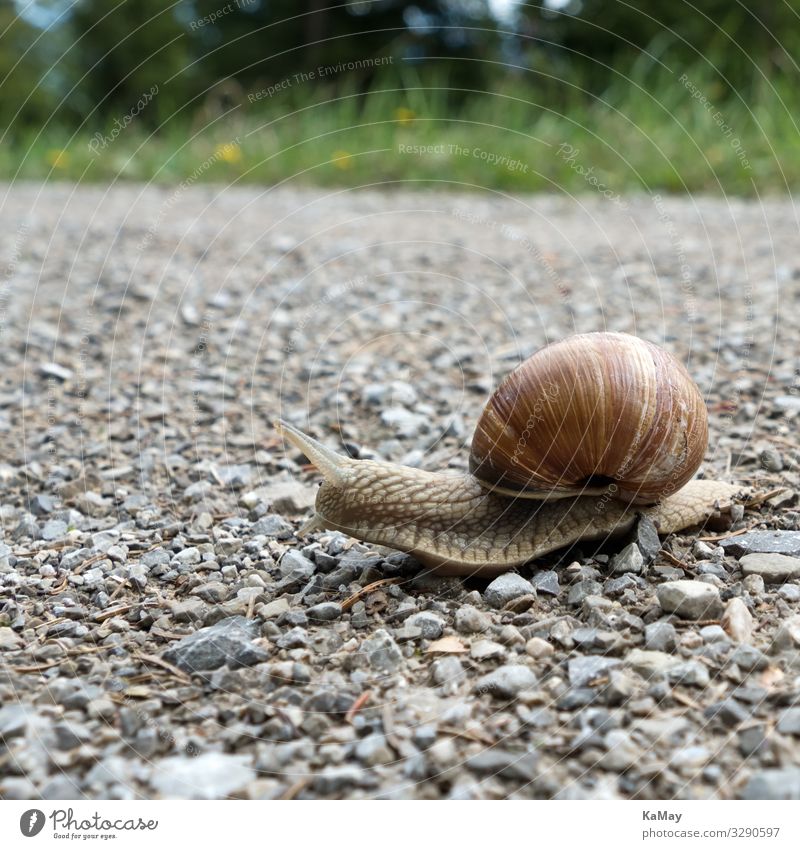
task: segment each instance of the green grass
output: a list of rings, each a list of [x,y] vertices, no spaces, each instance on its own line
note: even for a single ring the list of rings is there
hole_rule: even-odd
[[[327,186],[376,184],[388,181],[419,181],[451,187],[478,187],[514,192],[563,190],[582,194],[602,189],[609,197],[631,191],[712,192],[745,195],[791,191],[800,185],[799,95],[787,81],[755,81],[747,93],[731,93],[701,66],[686,72],[693,89],[680,82],[681,70],[671,72],[651,64],[624,75],[610,73],[611,82],[601,94],[590,94],[583,86],[529,72],[503,81],[490,92],[469,93],[452,90],[444,80],[424,83],[407,73],[381,79],[367,95],[302,86],[292,88],[287,96],[244,103],[230,115],[190,119],[179,116],[151,134],[137,118],[104,150],[94,153],[88,147],[94,131],[53,129],[28,132],[0,148],[0,176],[4,179],[63,179],[74,181],[150,180],[160,184],[214,182],[271,184],[283,181]],[[438,152],[421,154],[402,152],[401,146],[438,146]],[[506,159],[498,165],[481,158],[481,152]],[[691,95],[693,91],[707,98],[709,109]]]

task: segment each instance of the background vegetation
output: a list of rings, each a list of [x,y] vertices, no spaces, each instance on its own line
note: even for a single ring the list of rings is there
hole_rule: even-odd
[[[798,114],[800,0],[694,0],[630,0],[556,0],[543,4],[496,0],[360,0],[340,3],[311,0],[0,0],[0,175],[6,179],[149,180],[169,183],[206,180],[363,184],[396,180],[433,180],[514,190],[538,190],[562,186],[574,191],[701,190],[750,194],[794,189],[800,177]]]

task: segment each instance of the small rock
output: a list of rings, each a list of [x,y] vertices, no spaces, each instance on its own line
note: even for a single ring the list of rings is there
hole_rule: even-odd
[[[761,576],[766,584],[782,583],[800,577],[800,558],[777,554],[752,553],[741,557],[740,564],[744,575],[756,574]]]
[[[746,800],[760,799],[769,800],[800,800],[800,767],[793,766],[782,768],[768,769],[752,774],[742,794],[742,798]]]
[[[437,640],[442,634],[446,623],[441,617],[433,613],[427,611],[423,611],[409,617],[406,621],[407,626],[420,628],[423,638],[429,640]]]
[[[557,572],[550,570],[545,570],[536,573],[531,579],[531,583],[535,588],[537,593],[545,595],[558,596],[561,590]]]
[[[258,623],[240,616],[224,619],[212,626],[204,628],[170,646],[163,654],[164,659],[186,672],[204,671],[213,670],[227,664],[233,668],[250,665],[268,659],[263,649],[253,645],[252,641],[259,633]]]
[[[795,615],[786,620],[781,623],[776,633],[773,643],[772,652],[787,651],[795,651],[800,650],[800,615]]]
[[[0,627],[0,651],[7,651],[22,648],[24,644],[24,640],[10,627]]]
[[[491,619],[472,605],[464,605],[457,610],[455,616],[455,627],[458,632],[464,634],[468,634],[481,633],[487,630],[491,624]]]
[[[751,638],[754,624],[752,616],[743,600],[738,597],[733,597],[727,603],[722,618],[722,627],[732,640],[739,643],[748,643]]]
[[[379,629],[361,644],[361,650],[366,656],[371,667],[379,671],[394,671],[403,663],[403,656],[399,648],[394,640],[385,629]]]
[[[494,776],[518,782],[532,782],[537,776],[538,753],[532,751],[526,752],[515,752],[499,749],[493,747],[482,751],[468,758],[465,763],[466,767],[479,775]]]
[[[71,380],[74,374],[72,370],[56,363],[51,362],[49,363],[44,363],[39,366],[39,372],[43,377],[52,378],[60,382],[65,382]]]
[[[68,526],[66,522],[54,519],[46,522],[42,528],[41,533],[42,540],[50,541],[61,539],[68,531]]]
[[[656,592],[660,606],[667,612],[675,613],[682,618],[696,620],[717,618],[722,615],[723,608],[718,589],[712,585],[701,581],[683,580],[665,582],[658,586]]]
[[[645,626],[645,648],[649,650],[669,653],[674,652],[677,644],[677,633],[675,627],[670,623],[662,621],[656,621]]]
[[[465,677],[465,672],[460,659],[454,656],[447,656],[435,660],[431,665],[431,677],[435,684],[447,686],[454,692],[454,686],[461,682]]]
[[[757,648],[748,644],[743,644],[736,647],[731,653],[728,658],[729,662],[735,664],[742,670],[746,672],[760,671],[766,668],[769,664],[769,660],[765,654]]]
[[[259,607],[257,611],[259,616],[265,620],[276,618],[289,611],[290,607],[288,599],[283,596],[270,602],[264,604]]]
[[[375,733],[368,736],[360,740],[356,745],[354,752],[356,757],[359,761],[367,766],[372,767],[390,763],[394,761],[395,757],[384,735]]]
[[[642,556],[644,564],[649,564],[654,561],[661,549],[661,543],[656,526],[650,518],[646,516],[640,516],[636,525],[633,542],[636,544]]]
[[[672,668],[681,663],[681,659],[664,652],[633,649],[625,657],[626,664],[639,674],[646,678],[656,675],[666,675]]]
[[[800,707],[793,707],[785,710],[781,715],[777,724],[777,730],[782,733],[796,736],[800,736]]]
[[[784,465],[780,452],[772,448],[762,450],[759,456],[760,463],[764,469],[770,472],[775,473],[782,472]]]
[[[506,657],[507,651],[505,647],[499,643],[489,640],[478,640],[471,645],[470,652],[470,657],[478,662],[495,659],[502,659]]]
[[[322,622],[333,621],[341,617],[342,613],[342,605],[336,602],[323,602],[312,607],[307,610],[307,615],[310,622]]]
[[[728,641],[728,636],[721,626],[717,625],[709,625],[700,629],[700,635],[704,643],[710,644]]]
[[[30,512],[36,516],[43,516],[55,511],[55,503],[52,497],[46,494],[36,494],[30,501],[29,506]]]
[[[297,481],[278,481],[258,490],[259,497],[266,503],[270,505],[275,513],[294,515],[301,514],[313,508],[316,498],[316,487],[312,487]]]
[[[264,535],[274,537],[279,540],[288,539],[293,536],[293,527],[279,515],[270,514],[257,520],[251,527],[251,533],[254,535]]]
[[[621,660],[599,656],[587,655],[589,656],[577,656],[570,659],[568,663],[568,673],[570,685],[575,688],[587,687],[596,679],[603,677],[612,669],[620,665]]]
[[[499,576],[491,582],[484,592],[484,597],[489,605],[495,608],[502,608],[510,601],[520,596],[536,593],[532,584],[517,573],[510,572]]]
[[[621,550],[618,554],[614,556],[611,562],[611,569],[614,574],[632,573],[637,574],[641,573],[644,565],[644,558],[636,543],[630,543]]]
[[[479,679],[472,690],[478,695],[487,692],[498,698],[505,699],[513,699],[522,691],[534,687],[537,681],[536,677],[528,666],[514,664],[503,666]]]
[[[695,660],[689,660],[684,662],[679,662],[669,668],[668,673],[668,678],[671,683],[690,686],[705,687],[708,685],[710,679],[709,672],[703,664]]]
[[[547,641],[538,637],[532,637],[526,644],[525,649],[527,654],[538,660],[552,655],[556,649]]]
[[[155,762],[150,780],[150,784],[163,799],[218,799],[226,797],[243,790],[245,786],[257,777],[250,763],[250,756],[208,752],[195,757],[177,756]]]
[[[724,539],[719,542],[726,554],[738,557],[752,553],[781,554],[789,556],[800,557],[800,531],[782,531],[753,531],[737,536]]]
[[[750,714],[746,708],[733,698],[728,698],[708,706],[704,711],[704,715],[706,719],[718,719],[728,727],[735,727],[750,719]]]

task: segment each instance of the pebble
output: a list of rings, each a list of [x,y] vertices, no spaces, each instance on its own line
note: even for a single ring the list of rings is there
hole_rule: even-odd
[[[644,558],[639,548],[636,543],[630,543],[611,559],[611,567],[613,574],[619,574],[632,573],[637,574],[641,573],[644,565]]]
[[[530,783],[537,777],[538,771],[539,755],[534,751],[515,752],[492,747],[469,757],[465,763],[466,767],[479,775],[494,776],[517,782]]]
[[[554,647],[547,641],[538,637],[533,637],[527,641],[525,648],[526,653],[535,659],[542,659],[553,655],[555,651]]]
[[[383,672],[390,672],[396,670],[403,662],[403,656],[395,641],[385,629],[377,629],[372,635],[362,642],[361,650],[366,657],[369,664],[375,670]]]
[[[731,653],[728,658],[729,662],[735,664],[741,669],[747,672],[764,670],[768,665],[769,661],[766,655],[760,650],[753,646],[743,644],[736,647]]]
[[[724,549],[726,554],[738,557],[752,553],[779,554],[796,557],[800,557],[800,531],[779,531],[751,531],[741,535],[724,539],[719,541],[720,546]]]
[[[517,664],[504,665],[479,679],[473,687],[473,691],[477,694],[488,693],[500,699],[514,699],[520,692],[533,688],[537,682],[536,676],[529,667]]]
[[[672,668],[681,663],[681,659],[661,651],[633,649],[625,657],[625,663],[636,672],[646,678],[658,675],[666,675]]]
[[[41,538],[47,541],[51,541],[59,539],[66,535],[68,528],[67,523],[61,520],[53,519],[46,522],[43,526],[41,532]]]
[[[792,735],[796,736],[800,736],[800,707],[793,707],[785,710],[779,717],[777,725],[777,729],[780,733]]]
[[[507,654],[507,650],[502,644],[489,640],[478,640],[471,645],[470,652],[470,657],[478,662],[482,661],[505,658]]]
[[[750,641],[753,630],[753,618],[743,600],[737,597],[733,597],[727,603],[721,620],[723,629],[735,642],[746,643]]]
[[[228,797],[241,791],[256,778],[256,774],[250,763],[250,758],[245,755],[237,755],[218,752],[207,752],[194,757],[176,756],[154,762],[150,784],[162,799],[218,799]]]
[[[646,625],[644,634],[645,638],[645,648],[650,650],[669,653],[674,652],[677,644],[677,632],[675,628],[670,622],[658,621]]]
[[[517,573],[511,572],[499,576],[490,583],[484,592],[484,598],[489,605],[494,608],[502,608],[510,601],[521,596],[535,593],[532,584]]]
[[[754,773],[748,781],[742,793],[742,798],[746,800],[800,800],[800,767],[791,766],[782,768],[767,769]]]
[[[423,639],[434,640],[442,636],[446,622],[443,618],[433,613],[427,611],[423,611],[409,617],[406,621],[406,625],[415,628],[420,628]]]
[[[531,580],[531,583],[538,594],[547,595],[556,597],[560,594],[561,589],[557,572],[550,570],[545,570],[535,573]]]
[[[663,583],[658,586],[656,592],[659,604],[665,612],[675,613],[682,618],[691,620],[712,619],[720,617],[723,612],[723,608],[718,588],[704,582],[688,580],[679,580]]]
[[[591,655],[592,656],[576,656],[569,659],[568,666],[569,684],[575,688],[587,687],[594,681],[607,675],[610,670],[620,665],[621,661],[617,659]]]
[[[795,615],[781,622],[779,625],[775,635],[772,647],[773,652],[786,651],[800,651],[800,615]]]
[[[789,580],[800,578],[800,558],[777,554],[752,553],[741,557],[739,562],[744,575],[760,575],[766,584],[784,583]]]
[[[186,672],[215,670],[226,664],[232,668],[252,665],[269,659],[267,653],[252,642],[259,632],[258,623],[240,616],[236,616],[221,620],[218,624],[203,628],[171,645],[162,655],[164,659]]]
[[[455,615],[454,622],[456,630],[460,633],[466,634],[484,633],[491,625],[491,620],[489,616],[471,605],[464,605],[457,610]]]
[[[333,621],[340,618],[342,614],[342,605],[336,602],[322,602],[307,609],[307,615],[310,622],[326,622]]]

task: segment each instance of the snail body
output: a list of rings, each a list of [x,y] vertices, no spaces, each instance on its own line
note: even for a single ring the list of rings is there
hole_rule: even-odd
[[[345,458],[286,422],[275,425],[323,473],[312,521],[306,526],[339,530],[361,540],[406,551],[441,574],[496,574],[578,541],[606,538],[630,529],[639,513],[649,516],[663,534],[701,523],[732,504],[739,488],[719,481],[689,480],[697,470],[707,445],[707,417],[701,394],[682,365],[658,347],[625,334],[597,333],[572,337],[536,352],[508,376],[488,401],[474,434],[469,474],[432,473],[388,462]]]

